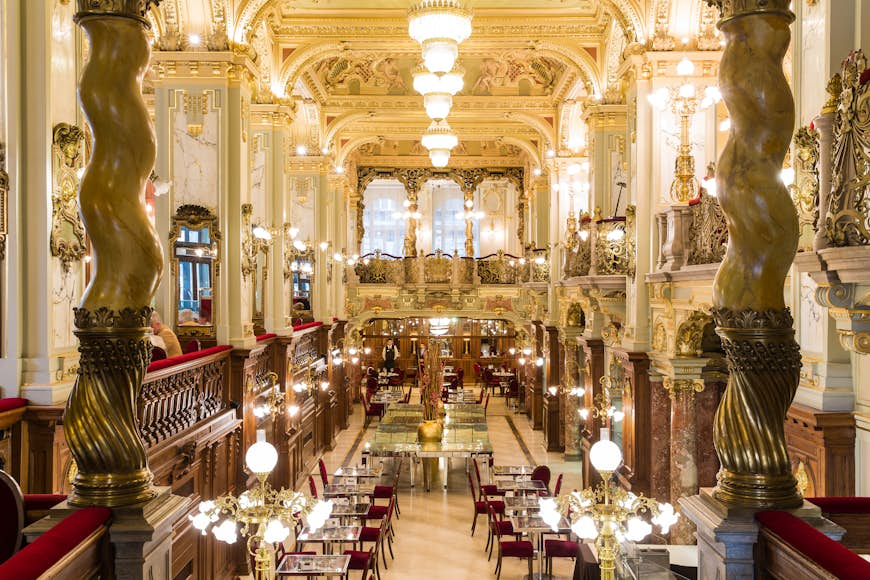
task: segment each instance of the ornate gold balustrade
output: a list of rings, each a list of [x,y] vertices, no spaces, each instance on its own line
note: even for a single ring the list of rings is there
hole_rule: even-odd
[[[628,206],[625,217],[600,218],[593,220],[588,217],[581,218],[579,229],[565,241],[563,268],[563,280],[577,277],[592,276],[634,276],[636,255],[635,244],[635,206]]]
[[[723,259],[728,241],[728,233],[724,214],[716,197],[710,195],[702,188],[700,196],[686,205],[675,205],[656,215],[660,242],[656,270],[672,272],[683,269],[688,266],[698,266],[708,264],[718,264]]]
[[[362,256],[357,263],[348,269],[348,285],[445,285],[453,287],[463,287],[483,285],[521,285],[529,283],[548,283],[550,278],[549,250],[544,248],[528,249],[524,256],[516,256],[502,252],[478,258],[459,257],[438,251],[432,254],[404,258],[378,252]]]

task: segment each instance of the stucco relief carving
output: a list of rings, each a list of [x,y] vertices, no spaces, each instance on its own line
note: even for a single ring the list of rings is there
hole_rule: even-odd
[[[50,246],[51,253],[61,261],[64,273],[68,273],[72,262],[80,260],[86,253],[84,226],[80,217],[77,197],[79,181],[77,173],[83,165],[81,150],[83,139],[83,132],[78,126],[60,123],[54,126],[53,134],[52,155],[54,175],[54,184],[52,196],[52,220]]]
[[[798,213],[798,218],[801,236],[798,251],[809,251],[813,249],[813,239],[818,226],[819,214],[819,144],[818,133],[807,127],[801,127],[794,136],[793,143],[795,148],[794,155],[795,183],[788,187]]]

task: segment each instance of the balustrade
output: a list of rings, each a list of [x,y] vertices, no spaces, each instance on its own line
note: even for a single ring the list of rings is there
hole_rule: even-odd
[[[659,247],[656,271],[676,271],[688,266],[696,266],[708,264],[718,264],[723,259],[728,243],[728,232],[724,214],[717,198],[702,188],[699,197],[690,201],[688,205],[675,205],[656,215],[659,235]]]
[[[479,258],[461,257],[437,251],[432,254],[403,258],[377,252],[363,256],[350,269],[349,283],[363,285],[443,284],[453,286],[490,285],[515,285],[527,283],[547,283],[550,278],[549,250],[545,248],[529,248],[523,256],[515,256],[502,251]]]

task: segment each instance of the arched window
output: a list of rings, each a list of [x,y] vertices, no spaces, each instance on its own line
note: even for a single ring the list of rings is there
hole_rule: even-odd
[[[439,249],[446,253],[452,254],[455,250],[461,255],[465,255],[465,240],[466,242],[464,211],[464,197],[460,188],[454,181],[439,181],[433,183],[431,188],[432,202],[432,252]],[[479,256],[479,224],[477,219],[473,220],[474,254]]]

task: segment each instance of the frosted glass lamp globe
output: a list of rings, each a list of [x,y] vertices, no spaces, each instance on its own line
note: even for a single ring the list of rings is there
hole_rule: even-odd
[[[256,474],[267,474],[273,470],[278,460],[278,454],[274,446],[273,446],[265,440],[265,430],[257,430],[257,442],[252,445],[246,453],[245,458],[246,464],[251,471]]]
[[[595,469],[601,472],[612,472],[616,470],[622,461],[622,454],[619,446],[612,442],[609,437],[609,429],[602,428],[601,433],[600,440],[594,444],[590,450],[590,460]]]

